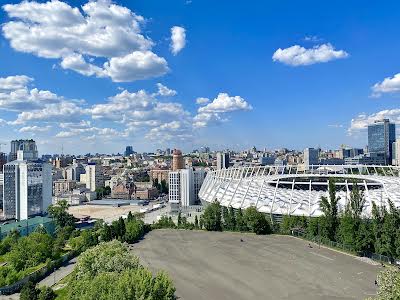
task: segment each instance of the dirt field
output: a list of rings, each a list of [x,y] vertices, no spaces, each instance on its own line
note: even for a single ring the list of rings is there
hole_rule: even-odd
[[[140,257],[142,262],[154,271],[161,269],[166,270],[171,276],[177,288],[177,296],[181,299],[334,299],[364,299],[376,292],[374,281],[380,267],[360,260],[352,256],[316,246],[309,248],[308,243],[302,240],[286,236],[273,235],[269,236],[259,236],[247,234],[170,230],[157,230],[149,233],[144,240],[133,246],[133,251]]]

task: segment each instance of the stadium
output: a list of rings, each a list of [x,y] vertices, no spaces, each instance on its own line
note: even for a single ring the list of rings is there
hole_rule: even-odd
[[[214,201],[218,201],[222,206],[245,209],[250,206],[255,206],[259,211],[277,216],[284,215],[311,216],[318,216],[322,214],[319,204],[321,196],[328,196],[328,182],[332,177],[335,181],[337,194],[340,198],[339,203],[339,209],[343,211],[350,198],[351,191],[354,185],[358,186],[365,198],[365,204],[363,214],[367,217],[371,215],[373,201],[379,206],[387,205],[389,199],[394,203],[396,207],[400,206],[400,167],[373,165],[315,165],[308,167],[287,165],[289,166],[267,166],[237,167],[213,171],[208,173],[199,193],[199,196],[204,206]]]

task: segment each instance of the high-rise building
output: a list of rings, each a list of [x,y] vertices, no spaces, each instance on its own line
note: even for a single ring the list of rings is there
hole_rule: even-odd
[[[24,220],[30,217],[44,213],[52,201],[52,168],[50,164],[35,160],[30,159],[33,155],[28,150],[28,158],[24,157],[25,150],[17,150],[17,159],[4,165],[3,206],[3,214],[6,219],[11,219]]]
[[[205,177],[205,171],[202,169],[194,170],[191,168],[174,171],[169,173],[169,201],[171,205],[176,207],[181,206],[185,207],[187,206],[199,204],[200,202],[198,195],[200,189]]]
[[[175,149],[173,151],[172,167],[172,171],[176,171],[182,169],[186,168],[185,167],[184,161],[181,150]]]
[[[223,152],[225,153],[219,152],[217,154],[217,167],[216,165],[217,170],[229,168],[229,161],[230,163],[229,153]]]
[[[6,154],[2,152],[0,152],[0,173],[4,172],[3,171],[3,167],[7,162]]]
[[[80,176],[81,174],[85,174],[85,169],[82,164],[78,163],[74,163],[73,165],[66,168],[65,172],[66,174],[65,179],[71,180],[80,181]]]
[[[392,143],[392,164],[396,166],[400,166],[400,139],[397,139],[396,141]]]
[[[86,188],[90,190],[91,191],[96,191],[96,189],[100,187],[104,187],[104,177],[103,170],[101,165],[97,165],[94,163],[89,163],[85,168],[86,173],[85,176],[86,182]]]
[[[11,149],[10,153],[8,157],[8,161],[10,162],[17,159],[17,152],[20,150],[24,152],[24,159],[33,160],[37,160],[38,158],[38,153],[35,141],[31,139],[32,140],[15,140],[11,141]]]
[[[134,153],[133,148],[132,146],[126,146],[126,149],[124,153],[124,156],[129,156],[133,154]]]
[[[395,123],[390,123],[389,119],[384,119],[382,120],[378,120],[368,126],[368,151],[371,153],[383,153],[385,157],[386,164],[392,164],[392,143],[396,141]]]
[[[306,148],[303,153],[304,165],[306,169],[309,169],[310,166],[319,164],[319,149],[311,148]]]

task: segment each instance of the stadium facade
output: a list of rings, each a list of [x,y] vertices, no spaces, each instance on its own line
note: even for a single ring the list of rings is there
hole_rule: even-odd
[[[340,198],[339,209],[344,210],[350,198],[351,191],[354,185],[358,186],[365,198],[364,215],[370,217],[373,201],[379,206],[387,205],[389,199],[394,203],[396,207],[400,206],[400,167],[375,165],[314,165],[309,168],[302,166],[289,166],[257,166],[232,168],[213,171],[208,173],[200,190],[199,197],[203,204],[211,203],[216,200],[223,206],[244,209],[250,206],[254,206],[261,212],[278,215],[317,216],[322,214],[319,203],[322,196],[328,196],[328,183],[330,178],[335,179],[337,194]]]

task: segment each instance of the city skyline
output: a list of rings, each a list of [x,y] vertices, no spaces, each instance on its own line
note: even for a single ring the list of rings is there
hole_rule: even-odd
[[[2,24],[0,42],[0,117],[1,143],[21,138],[35,138],[42,153],[61,153],[80,154],[89,152],[122,153],[127,145],[132,145],[135,152],[150,152],[158,148],[177,148],[188,151],[204,145],[216,150],[229,149],[238,150],[252,147],[272,149],[285,148],[302,150],[307,147],[336,149],[342,144],[363,148],[367,143],[367,125],[385,117],[398,124],[400,120],[400,110],[397,100],[400,89],[399,70],[395,63],[400,43],[392,38],[399,22],[398,3],[391,1],[384,6],[367,2],[360,10],[356,3],[336,2],[326,11],[323,4],[313,1],[306,4],[254,3],[251,7],[243,3],[237,3],[219,2],[182,0],[167,3],[151,1],[91,1],[33,1],[29,2],[3,1],[0,13]]]

